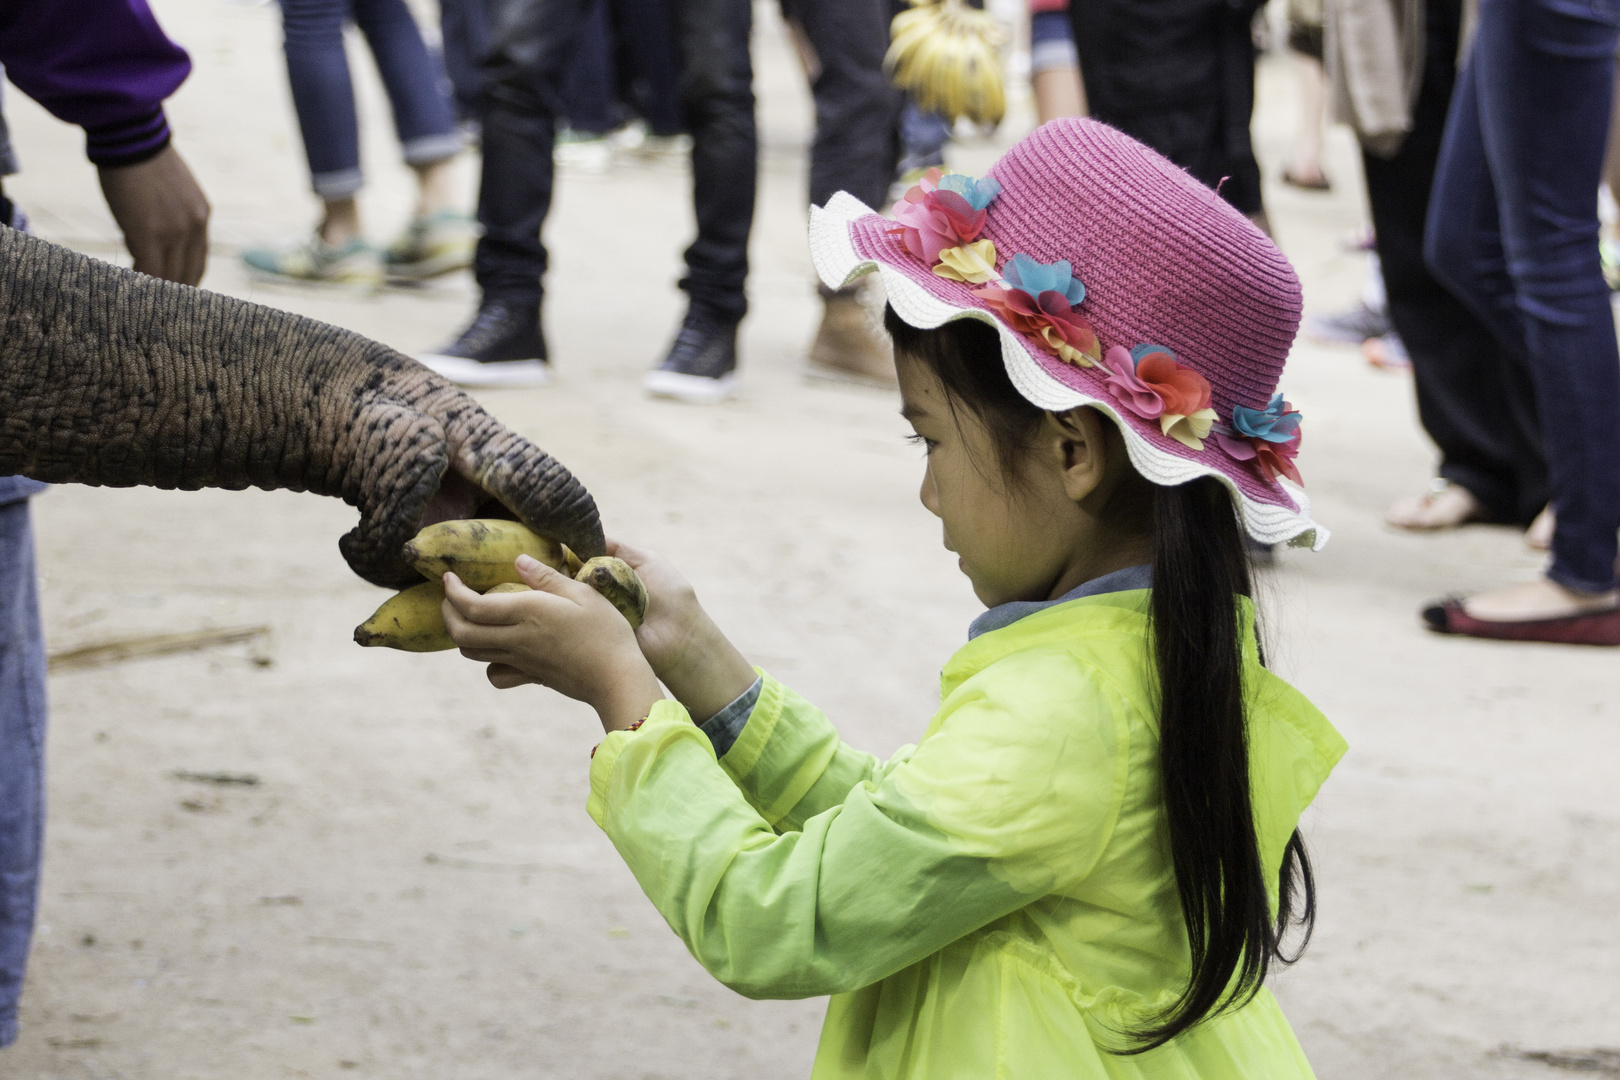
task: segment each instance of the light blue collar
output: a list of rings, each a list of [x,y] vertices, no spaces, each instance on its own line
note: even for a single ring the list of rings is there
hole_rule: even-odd
[[[1013,601],[989,609],[974,619],[968,630],[968,640],[989,632],[1003,628],[1019,620],[1044,609],[1081,598],[1108,593],[1151,588],[1152,572],[1150,565],[1140,564],[1109,573],[1084,583],[1056,599],[1045,601]]]

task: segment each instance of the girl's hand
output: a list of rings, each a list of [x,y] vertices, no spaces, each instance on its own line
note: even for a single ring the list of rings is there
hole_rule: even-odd
[[[700,724],[749,689],[757,676],[742,654],[727,640],[697,600],[694,589],[667,561],[608,537],[607,553],[625,560],[637,573],[650,594],[646,619],[635,634],[641,650],[657,676]]]
[[[489,679],[500,689],[535,681],[594,707],[606,731],[624,729],[643,717],[664,695],[624,616],[594,590],[524,555],[515,562],[519,574],[534,592],[481,595],[465,586],[454,573],[446,573],[443,612],[447,629],[465,657],[490,664]]]

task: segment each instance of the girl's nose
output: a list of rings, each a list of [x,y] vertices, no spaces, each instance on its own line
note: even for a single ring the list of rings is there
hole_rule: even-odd
[[[919,498],[926,509],[937,517],[940,515],[937,491],[932,476],[931,467],[925,471],[919,492]]]

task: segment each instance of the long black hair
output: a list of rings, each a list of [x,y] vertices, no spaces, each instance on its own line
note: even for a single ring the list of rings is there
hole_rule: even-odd
[[[1273,919],[1255,826],[1250,779],[1243,663],[1244,631],[1237,597],[1252,595],[1250,563],[1232,494],[1218,479],[1205,477],[1175,487],[1151,485],[1152,581],[1150,612],[1160,726],[1160,768],[1172,863],[1190,948],[1190,978],[1180,997],[1143,1027],[1129,1032],[1129,1055],[1157,1048],[1209,1017],[1245,1004],[1257,993],[1273,963],[1291,964],[1302,954],[1314,923],[1314,882],[1303,840],[1296,829],[1288,844],[1278,882],[1279,904]],[[1038,430],[1045,413],[1021,396],[1005,373],[997,331],[977,320],[959,319],[933,331],[908,326],[889,308],[884,319],[899,358],[924,364],[941,382],[953,409],[964,406],[980,420],[991,438],[1002,474],[1016,485],[1022,453]],[[1282,939],[1296,926],[1302,933],[1298,949],[1285,954]]]

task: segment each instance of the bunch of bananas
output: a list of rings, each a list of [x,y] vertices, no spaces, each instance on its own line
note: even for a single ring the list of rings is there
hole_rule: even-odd
[[[992,17],[960,0],[911,0],[913,6],[895,17],[891,25],[891,43],[883,63],[895,85],[911,92],[919,108],[937,113],[952,122],[962,115],[986,127],[998,124],[1005,114],[1004,78],[999,51],[1006,38]]]
[[[428,580],[395,594],[354,631],[357,644],[369,647],[383,646],[417,653],[455,649],[442,618],[443,574],[451,570],[470,588],[485,594],[530,591],[530,587],[519,579],[513,562],[524,553],[595,588],[621,612],[634,628],[644,620],[649,594],[629,565],[614,557],[599,557],[583,562],[564,546],[538,535],[516,521],[494,519],[444,521],[424,529],[404,548],[404,558]]]

